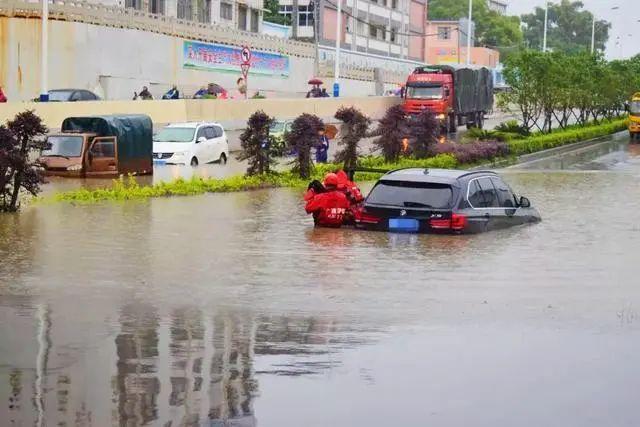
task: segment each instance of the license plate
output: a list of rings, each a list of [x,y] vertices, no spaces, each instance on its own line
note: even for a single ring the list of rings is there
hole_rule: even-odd
[[[166,162],[166,160],[154,159],[153,158],[153,163],[161,164],[165,164]]]
[[[419,221],[415,219],[399,218],[393,218],[389,220],[389,230],[400,231],[415,232],[419,230]]]

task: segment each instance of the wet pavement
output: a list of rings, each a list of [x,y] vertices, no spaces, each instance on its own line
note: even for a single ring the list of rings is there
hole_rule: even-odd
[[[0,426],[97,426],[459,426],[631,426],[639,423],[636,392],[640,384],[640,296],[639,277],[640,224],[634,214],[640,210],[640,150],[621,135],[588,149],[502,172],[516,192],[529,197],[544,217],[541,224],[472,236],[421,236],[312,228],[312,220],[303,213],[299,191],[287,189],[80,206],[61,204],[36,205],[19,214],[0,217]]]

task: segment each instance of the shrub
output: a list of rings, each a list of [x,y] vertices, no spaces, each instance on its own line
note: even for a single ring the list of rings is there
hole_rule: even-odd
[[[287,135],[287,143],[296,150],[297,156],[293,163],[293,171],[298,174],[301,178],[306,179],[310,178],[313,168],[313,164],[311,158],[311,148],[316,145],[319,140],[318,132],[324,128],[323,120],[314,115],[304,113],[293,121],[290,132]]]
[[[495,131],[500,132],[519,135],[523,137],[530,135],[529,131],[526,127],[522,125],[516,120],[508,120],[501,123],[495,127]]]
[[[374,133],[378,138],[373,141],[373,144],[380,149],[386,162],[397,162],[403,150],[403,141],[409,133],[408,125],[402,105],[396,105],[389,108],[386,112],[384,116],[380,121],[378,127]]]
[[[271,167],[274,163],[272,156],[275,145],[273,138],[269,135],[269,130],[274,120],[262,111],[258,111],[250,116],[246,128],[240,137],[242,152],[236,157],[240,160],[248,160],[249,165],[247,169],[247,175],[252,175],[268,173]]]
[[[32,150],[45,148],[45,143],[37,139],[48,131],[42,123],[42,120],[31,111],[27,111],[19,114],[5,126],[0,126],[0,211],[17,211],[19,207],[19,196],[22,189],[34,195],[40,192],[40,184],[43,179],[35,163],[29,159],[29,155]]]
[[[335,161],[343,163],[343,169],[352,169],[356,167],[358,159],[358,145],[360,141],[367,133],[371,120],[357,109],[353,107],[342,107],[335,113],[335,118],[342,122],[339,145],[344,147],[336,153]]]
[[[478,141],[470,143],[462,144],[452,142],[448,142],[433,146],[430,152],[431,155],[450,154],[454,156],[457,161],[462,164],[471,164],[486,160],[491,160],[500,157],[507,156],[510,152],[509,146],[505,143],[496,141]]]
[[[426,110],[415,116],[412,116],[409,121],[410,131],[410,145],[412,154],[417,158],[425,158],[428,154],[431,147],[437,143],[440,130],[440,124],[433,113],[432,111]]]

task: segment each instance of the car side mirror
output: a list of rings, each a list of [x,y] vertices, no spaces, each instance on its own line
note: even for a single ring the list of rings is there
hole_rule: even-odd
[[[445,88],[444,89],[444,97],[447,98],[450,96],[450,91],[448,87],[447,87]]]
[[[519,203],[519,207],[525,208],[529,208],[531,205],[531,204],[528,198],[524,197],[521,197]]]
[[[196,143],[200,143],[205,142],[207,141],[206,137],[202,136],[198,138],[197,137]]]

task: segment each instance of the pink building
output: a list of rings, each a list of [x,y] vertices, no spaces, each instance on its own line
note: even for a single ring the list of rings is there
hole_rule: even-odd
[[[467,41],[466,35],[467,29],[466,19],[458,21],[427,21],[426,26],[426,45],[424,61],[428,64],[439,64],[466,63]],[[472,64],[495,68],[499,62],[500,56],[499,52],[492,49],[481,47],[472,47],[471,54],[471,62]],[[472,29],[472,45],[474,35]]]

